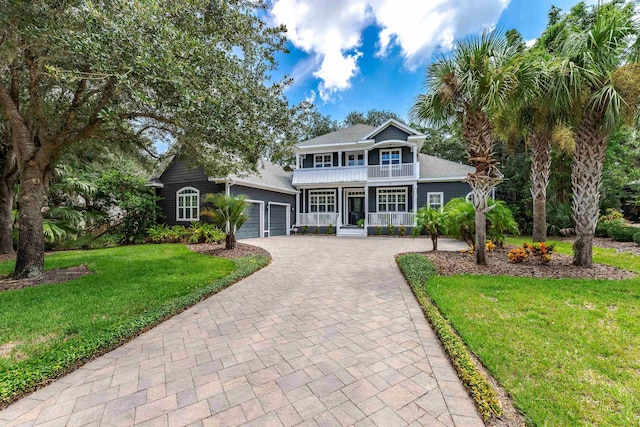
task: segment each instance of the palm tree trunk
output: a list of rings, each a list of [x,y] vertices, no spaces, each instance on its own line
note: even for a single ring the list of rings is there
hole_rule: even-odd
[[[469,162],[476,168],[475,173],[467,175],[467,181],[472,188],[475,213],[475,242],[476,264],[481,265],[487,265],[486,248],[486,242],[487,224],[486,215],[489,210],[488,201],[492,191],[498,183],[502,181],[503,176],[497,167],[493,152],[494,146],[493,130],[488,115],[481,110],[465,116],[463,123],[463,131]]]
[[[592,244],[599,213],[600,187],[603,166],[609,135],[601,130],[602,114],[596,111],[585,113],[579,124],[577,130],[571,179],[573,194],[572,204],[574,221],[576,229],[576,239],[573,246],[574,253],[573,264],[584,267],[592,267]]]
[[[532,129],[529,136],[529,143],[531,151],[532,163],[531,175],[532,179],[531,188],[531,192],[533,200],[533,242],[542,242],[546,241],[546,233],[547,229],[546,216],[546,207],[547,189],[549,181],[551,162],[551,135],[547,132],[538,132]]]

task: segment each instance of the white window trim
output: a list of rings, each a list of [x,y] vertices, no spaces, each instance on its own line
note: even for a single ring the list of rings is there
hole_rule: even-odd
[[[397,166],[402,164],[402,148],[394,148],[392,149],[388,149],[380,150],[380,158],[379,162],[381,166],[391,166],[389,165]],[[399,154],[399,163],[395,164],[392,163],[392,156],[394,152],[398,152]],[[383,165],[383,154],[385,153],[389,153],[389,162],[391,162],[387,165]]]
[[[405,187],[382,187],[380,188],[376,188],[376,211],[379,213],[409,213],[408,193],[408,189]],[[381,211],[379,210],[380,200],[380,191],[388,191],[391,190],[396,190],[396,194],[404,192],[405,198],[405,211],[387,211],[389,210]],[[398,203],[396,198],[395,204],[397,208]],[[389,205],[388,201],[386,202],[387,210]]]
[[[309,203],[308,209],[309,213],[337,213],[337,203],[336,190],[309,190],[308,199]],[[321,211],[313,212],[312,209],[312,196],[320,194],[328,195],[331,194],[333,195],[333,200],[334,210],[330,211],[320,212]],[[331,203],[325,203],[325,205],[329,205]],[[319,203],[315,205],[320,206]]]
[[[200,220],[200,192],[197,188],[188,186],[190,187],[183,187],[176,191],[176,221],[185,222],[192,222]],[[195,219],[191,218],[179,218],[179,209],[180,208],[179,204],[181,196],[186,197],[187,196],[180,193],[186,190],[194,190],[197,197],[197,216]],[[191,214],[191,209],[189,209],[189,210]],[[185,207],[183,205],[183,210]]]
[[[344,166],[364,166],[365,164],[364,160],[365,156],[364,157],[364,152],[346,152],[346,165]],[[349,164],[350,160],[349,157],[351,156],[355,157],[354,158],[354,164],[352,165]],[[358,156],[362,156],[362,163],[358,165]]]
[[[442,192],[427,192],[427,196],[426,203],[428,208],[431,208],[430,196],[433,195],[439,195],[440,197],[440,210],[443,210],[444,206],[444,193]]]
[[[319,154],[314,154],[314,168],[322,168],[333,167],[333,153],[323,153]],[[324,157],[329,155],[330,159],[329,162],[325,161]],[[330,165],[326,166],[327,163],[330,163]],[[320,156],[321,160],[319,161],[318,159]]]

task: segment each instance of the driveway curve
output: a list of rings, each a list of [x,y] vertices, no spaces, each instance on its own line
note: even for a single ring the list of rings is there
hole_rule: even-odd
[[[397,253],[424,250],[428,244],[426,239],[373,238],[355,239],[318,236],[290,236],[244,241],[268,249],[274,258],[272,264],[109,353],[98,358],[0,412],[1,425],[132,425],[187,426],[245,425],[268,426],[315,425],[400,426],[404,425],[453,426],[483,426],[482,422],[392,257]],[[441,249],[459,249],[458,242],[442,240]]]

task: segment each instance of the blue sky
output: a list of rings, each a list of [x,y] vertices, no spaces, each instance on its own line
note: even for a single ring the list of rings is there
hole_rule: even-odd
[[[272,0],[269,4],[269,20],[275,24],[287,25],[290,53],[278,55],[279,67],[274,77],[292,76],[295,84],[286,91],[292,105],[304,100],[313,100],[320,112],[340,121],[352,110],[365,111],[370,109],[391,110],[406,119],[414,98],[422,90],[426,68],[437,55],[448,51],[453,40],[480,32],[483,28],[496,26],[505,30],[516,27],[526,41],[536,39],[545,28],[549,9],[552,3],[566,11],[579,1],[573,0],[543,1],[531,0],[280,0]]]

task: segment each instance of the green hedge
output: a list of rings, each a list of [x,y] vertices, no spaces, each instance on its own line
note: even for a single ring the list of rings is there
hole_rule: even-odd
[[[34,390],[52,380],[70,372],[86,362],[119,346],[165,320],[183,311],[206,298],[262,268],[269,264],[270,258],[260,255],[234,259],[237,268],[229,275],[219,279],[207,286],[200,288],[189,294],[166,302],[152,309],[126,320],[115,328],[97,335],[91,340],[70,339],[58,344],[61,348],[52,347],[45,353],[16,364],[10,369],[0,374],[0,407],[10,403],[21,396]]]
[[[608,235],[612,238],[617,241],[624,242],[632,242],[635,234],[637,234],[640,230],[639,228],[630,226],[622,225],[613,225],[608,228]]]
[[[495,391],[484,376],[477,368],[471,357],[465,344],[455,331],[430,298],[426,290],[426,284],[436,273],[435,267],[425,256],[417,254],[403,254],[396,257],[397,262],[405,277],[409,283],[427,318],[433,327],[464,385],[474,400],[479,411],[485,420],[493,416],[499,417],[503,412]]]
[[[636,244],[640,246],[640,232],[637,233],[633,235],[633,240]]]

